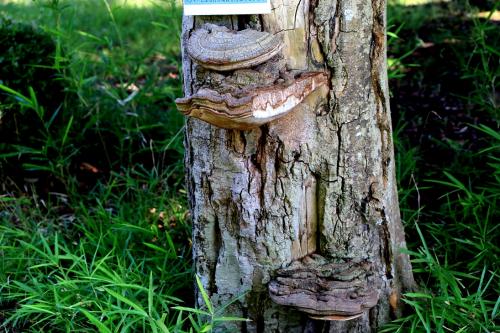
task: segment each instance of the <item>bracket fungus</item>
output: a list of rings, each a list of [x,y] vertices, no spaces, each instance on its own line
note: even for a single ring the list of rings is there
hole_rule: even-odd
[[[270,59],[279,53],[284,44],[280,35],[249,29],[238,31],[231,30],[225,27],[212,24],[206,24],[202,27],[194,31],[187,41],[187,53],[194,61],[203,67],[217,71],[228,71],[255,66],[263,63]]]
[[[269,291],[271,299],[277,304],[293,307],[302,312],[307,313],[312,319],[327,320],[349,320],[359,317],[366,311],[377,304],[379,296],[376,288],[370,288],[369,281],[371,264],[366,261],[339,263],[331,263],[319,255],[314,254],[293,262],[288,268],[277,270],[277,277],[269,283]]]
[[[328,79],[326,74],[322,72],[307,72],[291,79],[287,82],[249,89],[242,89],[238,92],[230,93],[221,93],[209,88],[201,88],[194,95],[176,99],[177,108],[185,115],[195,117],[222,128],[243,130],[257,127],[283,116],[292,110],[314,91],[328,86]]]

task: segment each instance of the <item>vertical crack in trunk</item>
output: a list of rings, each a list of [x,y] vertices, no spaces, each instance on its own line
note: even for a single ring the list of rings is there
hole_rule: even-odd
[[[336,133],[337,137],[337,145],[336,168],[336,173],[335,177],[341,180],[339,193],[337,193],[336,205],[335,209],[336,215],[336,219],[333,230],[333,234],[336,235],[338,225],[343,223],[342,211],[344,198],[347,194],[345,192],[345,185],[344,170],[341,170],[343,151],[342,128],[343,124],[338,122],[336,127],[337,131]]]
[[[371,70],[371,79],[376,101],[377,113],[377,124],[381,135],[382,151],[382,168],[384,185],[387,185],[389,175],[388,170],[390,163],[391,148],[392,142],[390,126],[388,119],[388,113],[387,96],[385,96],[385,88],[380,77],[381,73],[385,68],[384,62],[386,58],[385,53],[386,52],[385,19],[384,13],[385,7],[385,0],[371,0],[373,13],[372,22],[372,40],[370,60]]]
[[[268,125],[264,125],[260,127],[261,133],[257,145],[257,150],[255,154],[255,164],[260,175],[260,187],[258,193],[260,200],[260,208],[261,210],[265,209],[265,191],[267,176],[267,171],[265,170],[267,162],[267,157],[266,147],[268,143],[269,127]]]
[[[214,245],[213,243],[214,249],[214,259],[212,263],[212,267],[210,267],[210,285],[209,287],[210,295],[216,295],[218,290],[216,282],[217,263],[220,255],[220,251],[222,246],[221,231],[219,223],[219,220],[217,216],[215,216],[214,227]]]
[[[317,252],[321,253],[321,233],[322,229],[321,226],[323,222],[325,205],[325,199],[323,194],[322,196],[321,186],[323,186],[321,177],[318,173],[313,173],[314,177],[315,177],[316,187],[316,231],[315,241],[316,241],[315,247]]]
[[[384,208],[376,210],[380,213],[381,219],[380,237],[381,241],[381,257],[384,260],[385,272],[386,277],[389,281],[393,279],[392,268],[393,257],[392,253],[391,238],[390,233],[388,227],[388,223],[386,215]]]
[[[186,93],[192,94],[194,93],[196,80],[192,77],[193,73],[195,73],[194,62],[190,61],[189,62],[189,66],[190,68],[188,73],[190,74],[189,76],[185,76],[183,80],[186,80],[189,85],[189,90],[191,90]],[[192,24],[190,27],[186,27],[187,30],[182,39],[182,43],[183,57],[188,57],[184,53],[186,49],[187,41],[192,31],[196,25],[196,16],[192,16]],[[185,63],[185,61],[182,62]]]

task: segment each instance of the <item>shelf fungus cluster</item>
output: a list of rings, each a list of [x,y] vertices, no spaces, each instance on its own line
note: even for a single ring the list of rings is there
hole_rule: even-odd
[[[285,306],[291,306],[302,312],[307,313],[311,318],[321,320],[338,320],[343,321],[361,317],[363,313],[377,304],[378,296],[377,288],[371,287],[369,281],[371,264],[365,261],[342,263],[331,263],[321,256],[314,254],[299,260],[295,261],[288,267],[277,271],[277,277],[269,283],[269,291],[271,299],[276,303]]]
[[[320,72],[312,72],[292,73],[286,70],[285,62],[279,54],[283,46],[282,38],[277,35],[250,29],[235,31],[211,24],[205,24],[202,28],[195,30],[187,41],[187,55],[202,68],[197,69],[197,84],[192,95],[177,99],[176,103],[179,111],[188,116],[195,117],[222,128],[245,130],[260,126],[283,116],[291,111],[313,92],[322,88],[326,91],[328,84],[327,74]]]

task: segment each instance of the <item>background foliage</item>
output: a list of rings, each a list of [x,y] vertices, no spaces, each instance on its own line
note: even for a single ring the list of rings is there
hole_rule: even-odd
[[[181,94],[179,67],[180,8],[172,1],[91,0],[81,1],[58,0],[14,1],[0,0],[0,329],[9,332],[162,332],[209,331],[222,320],[237,320],[224,315],[224,308],[213,309],[206,297],[203,309],[193,309],[190,228],[183,185],[182,148],[183,119],[175,110],[174,99]],[[386,332],[490,332],[499,331],[498,317],[500,305],[498,201],[500,188],[500,137],[498,129],[499,13],[493,0],[473,3],[393,0],[389,4],[389,71],[401,209],[419,290],[405,296],[406,315],[381,329]]]

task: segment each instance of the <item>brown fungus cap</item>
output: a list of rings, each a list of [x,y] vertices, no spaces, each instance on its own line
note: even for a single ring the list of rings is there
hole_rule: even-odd
[[[227,71],[255,66],[263,63],[270,59],[280,52],[284,44],[280,35],[248,29],[240,31],[231,30],[225,27],[212,24],[205,24],[202,28],[195,30],[189,38],[187,42],[187,53],[194,61],[203,67],[217,71]]]
[[[222,128],[243,130],[257,127],[279,118],[290,112],[308,96],[317,89],[328,86],[327,74],[320,72],[308,72],[300,75],[287,83],[267,86],[248,90],[236,97],[229,93],[220,93],[210,89],[203,88],[193,95],[175,100],[179,111],[188,116],[197,118]]]

